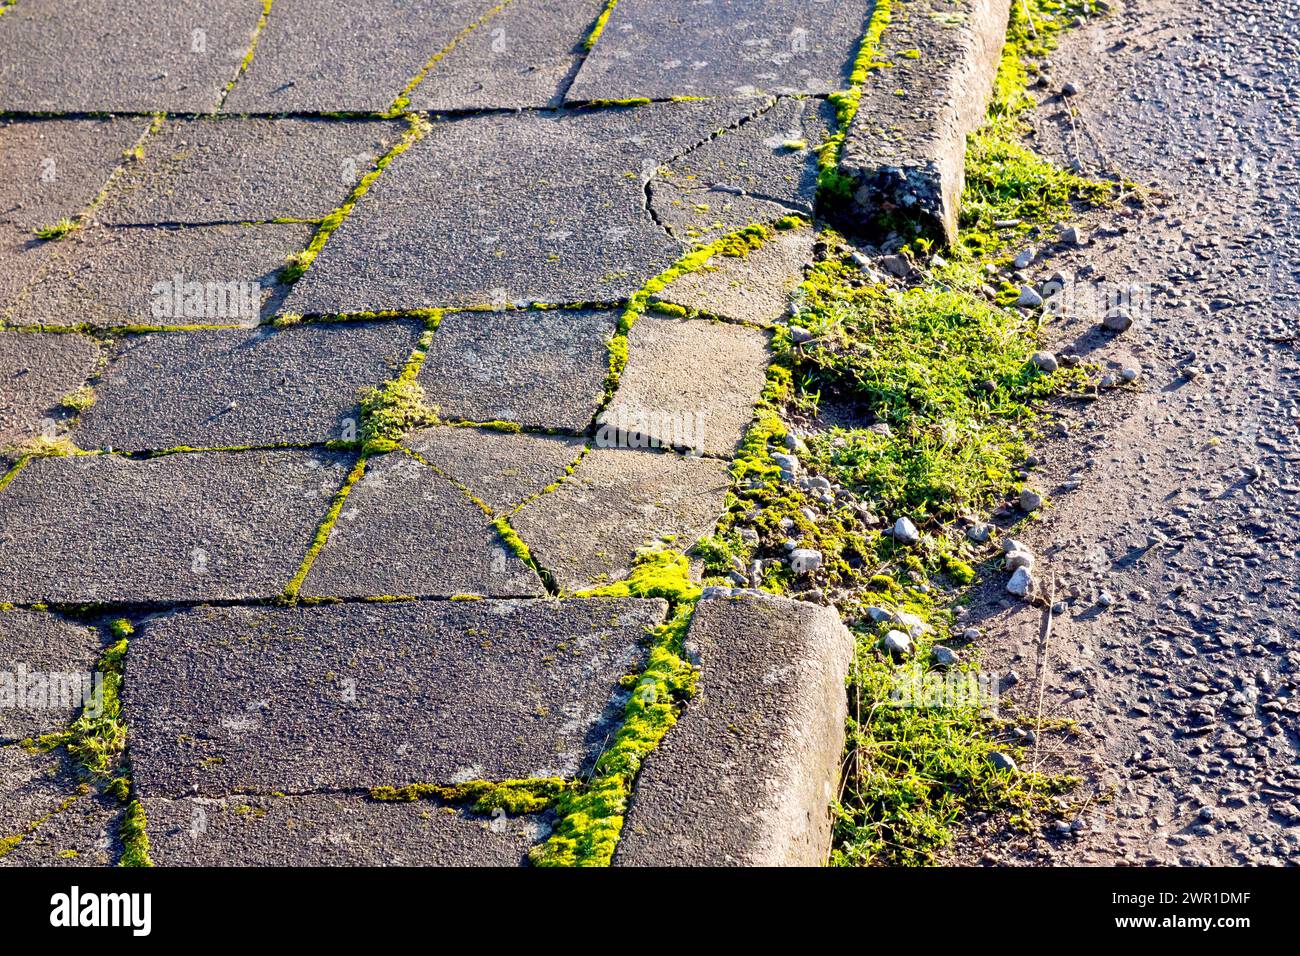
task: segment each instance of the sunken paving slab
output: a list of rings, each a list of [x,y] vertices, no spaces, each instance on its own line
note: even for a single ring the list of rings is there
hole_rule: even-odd
[[[587,429],[603,396],[608,367],[608,344],[619,318],[615,310],[555,310],[453,312],[442,319],[417,378],[429,402],[443,418],[482,422],[507,421],[533,428]]]
[[[226,113],[337,112],[377,112],[387,110],[436,53],[447,48],[460,31],[473,24],[493,7],[493,0],[440,0],[434,3],[411,3],[406,0],[368,0],[331,6],[327,15],[321,11],[320,0],[277,0],[258,41],[254,57],[224,103]]]
[[[853,206],[847,213],[856,225],[869,227],[899,210],[953,241],[956,237],[960,197],[963,189],[966,136],[983,124],[1005,38],[1010,0],[896,0],[882,40],[888,50],[916,50],[916,57],[895,56],[888,67],[864,87],[862,99],[843,146],[839,168],[853,182]]]
[[[701,269],[686,274],[655,295],[654,299],[692,310],[737,321],[769,326],[784,322],[790,312],[792,295],[803,278],[805,268],[813,262],[816,237],[811,228],[776,229],[763,246],[739,256],[716,254]]]
[[[584,439],[574,437],[502,432],[497,430],[462,427],[435,427],[414,432],[402,443],[430,465],[467,490],[496,513],[506,513],[562,478],[583,451]]]
[[[640,666],[646,632],[663,620],[667,603],[659,600],[355,602],[292,608],[197,607],[145,621],[132,640],[124,688],[126,711],[132,715],[132,763],[137,788],[144,798],[357,789],[375,786],[575,775],[591,765],[613,729],[627,697],[619,678]]]
[[[53,437],[58,424],[67,416],[67,410],[61,407],[62,401],[85,384],[97,368],[101,355],[100,344],[84,336],[73,334],[44,334],[0,331],[0,446],[18,446],[41,435]]]
[[[659,747],[648,757],[638,777],[614,863],[620,866],[823,865],[829,853],[831,830],[830,806],[839,780],[847,706],[844,687],[852,655],[852,639],[834,609],[748,592],[748,596],[705,599],[697,605],[686,639],[686,652],[700,669],[696,694]]]
[[[135,4],[104,0],[81,0],[73,4],[52,0],[26,0],[6,11],[0,23],[0,111],[114,112],[204,112],[215,108],[252,42],[262,9],[262,0],[228,0],[219,4],[198,0],[173,0],[158,4]]]
[[[789,207],[786,211],[812,216],[818,175],[815,149],[835,129],[835,109],[824,100],[779,98],[768,108],[684,154],[663,168],[651,185],[652,195],[660,179],[687,191],[731,191]]]
[[[0,164],[7,172],[0,184],[0,221],[15,223],[29,231],[80,215],[98,195],[113,172],[123,161],[124,154],[137,142],[148,127],[148,119],[9,119],[0,121]]]
[[[351,463],[351,456],[329,452],[297,451],[252,451],[169,455],[140,461],[109,454],[29,460],[0,495],[0,602],[164,602],[193,600],[271,598],[282,592],[307,552],[318,526]]]
[[[701,535],[708,530],[721,512],[729,483],[727,463],[712,459],[684,457],[674,453],[598,447],[586,455],[572,474],[556,489],[528,503],[510,520],[541,566],[552,573],[564,591],[575,592],[626,576],[637,549],[666,537],[673,537],[675,547],[685,550]]]
[[[342,204],[360,180],[402,135],[404,124],[384,121],[233,118],[184,120],[170,120],[147,143],[143,158],[116,180],[96,218],[107,224],[254,222],[285,218],[320,219]]]
[[[397,595],[440,597],[469,594],[511,597],[545,595],[545,588],[536,575],[500,538],[488,515],[455,485],[428,466],[401,452],[370,458],[364,476],[352,488],[326,544],[314,562],[300,592],[303,596],[370,597]]]
[[[154,864],[163,866],[524,866],[529,849],[550,834],[544,818],[496,816],[490,818],[464,813],[432,801],[378,802],[359,795],[314,794],[298,796],[166,799],[143,800]]]
[[[628,358],[612,402],[601,415],[598,443],[615,428],[635,446],[645,444],[723,455],[734,452],[753,416],[753,408],[763,389],[770,359],[767,332],[720,321],[642,316],[628,333]]]
[[[405,364],[418,341],[423,325],[412,321],[306,324],[274,330],[268,328],[155,333],[127,338],[96,384],[96,404],[83,414],[72,436],[78,447],[140,451],[172,448],[314,443],[355,439],[359,428],[358,395],[392,377]]]
[[[93,706],[97,700],[95,672],[103,643],[95,630],[71,623],[51,613],[12,609],[0,611],[0,743],[8,743],[63,729],[88,702]]]
[[[562,103],[562,87],[575,75],[584,55],[583,43],[605,5],[605,0],[513,0],[482,27],[466,35],[435,65],[410,96],[410,109],[436,111],[501,108],[554,107]]]
[[[175,229],[147,228],[96,229],[65,238],[12,311],[11,320],[18,324],[116,326],[257,325],[264,310],[269,313],[282,300],[285,290],[279,283],[279,271],[288,256],[305,248],[314,228],[306,224],[196,227]]]
[[[661,99],[681,95],[724,97],[764,92],[822,94],[847,87],[851,63],[865,29],[870,4],[855,0],[809,3],[805,0],[754,0],[743,5],[676,0],[621,0],[567,95],[570,101],[612,100],[639,97]]]
[[[645,209],[644,179],[657,167],[750,110],[744,104],[685,102],[613,110],[492,115],[435,123],[431,131],[392,161],[331,237],[284,306],[301,314],[432,307],[483,306],[528,302],[563,304],[623,301],[682,254],[682,245],[668,236]]]

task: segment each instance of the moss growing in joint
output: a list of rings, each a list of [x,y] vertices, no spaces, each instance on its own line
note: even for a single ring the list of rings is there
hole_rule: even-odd
[[[479,19],[462,29],[442,48],[434,53],[415,76],[407,83],[389,108],[388,115],[397,116],[409,107],[411,94],[437,65],[443,59],[465,38],[485,24],[508,6],[511,0],[505,0],[486,11]]]
[[[609,0],[596,20],[590,32],[583,43],[584,50],[590,52],[594,47],[603,33],[609,19],[617,5],[618,0]]]
[[[294,576],[286,586],[282,599],[289,601],[295,600],[315,560],[329,539],[331,532],[341,513],[348,495],[352,488],[364,475],[369,454],[363,452],[353,468],[346,477],[319,526],[307,553]]]
[[[142,806],[138,800],[132,800],[124,811],[119,832],[124,851],[118,864],[123,867],[150,867],[154,865],[150,855],[150,843],[147,833],[147,819]]]
[[[74,413],[79,414],[84,412],[93,406],[96,398],[94,389],[89,385],[84,385],[60,399],[60,407]]]
[[[493,519],[492,524],[503,544],[537,575],[542,582],[548,593],[554,595],[559,593],[559,587],[551,572],[539,564],[526,543],[511,525],[506,517],[500,516]]]
[[[574,782],[558,778],[536,778],[495,782],[475,781],[452,785],[416,784],[400,787],[377,787],[370,790],[370,797],[376,801],[407,802],[430,799],[464,806],[473,813],[490,814],[500,810],[511,815],[539,813],[549,809],[564,794],[577,786]]]
[[[42,240],[49,241],[61,239],[79,228],[78,222],[66,217],[46,225],[33,228],[33,234]]]

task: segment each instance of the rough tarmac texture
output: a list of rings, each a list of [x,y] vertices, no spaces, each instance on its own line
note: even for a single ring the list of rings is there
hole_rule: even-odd
[[[359,395],[398,373],[418,341],[421,327],[417,322],[391,321],[330,326],[306,324],[283,329],[231,330],[156,333],[125,339],[95,385],[96,402],[82,417],[71,437],[81,447],[135,451],[178,447],[217,447],[354,440],[360,427]]]
[[[353,789],[377,786],[576,775],[599,754],[626,697],[618,678],[639,666],[645,632],[662,620],[667,605],[659,600],[592,600],[561,603],[550,601],[403,602],[295,608],[201,608],[158,617],[142,625],[132,642],[124,698],[135,728],[132,762],[139,791],[146,798]],[[178,678],[188,693],[175,695]]]
[[[97,631],[67,621],[51,613],[15,609],[0,611],[0,673],[11,697],[0,708],[0,745],[60,730],[76,716],[85,702],[94,700],[94,672],[103,647]]]
[[[27,603],[46,601],[81,603],[270,598],[281,593],[306,554],[318,525],[350,464],[350,455],[320,451],[256,451],[201,454],[174,454],[147,460],[130,460],[115,455],[45,458],[30,461],[0,494],[0,601]]]
[[[301,796],[164,799],[149,799],[142,802],[149,825],[152,858],[157,866],[521,866],[528,850],[547,835],[546,824],[534,818],[486,817],[466,814],[433,801],[379,802],[357,795],[314,794]]]
[[[63,400],[83,386],[95,370],[101,355],[100,345],[83,336],[60,334],[46,335],[0,332],[0,446],[19,446],[44,434],[52,435],[55,424],[66,418],[70,410],[61,407]]]
[[[816,866],[824,864],[830,849],[830,801],[834,798],[844,744],[845,688],[853,642],[834,609],[763,596],[707,599],[698,605],[686,638],[686,653],[700,669],[696,696],[642,769],[614,863],[622,866]]]

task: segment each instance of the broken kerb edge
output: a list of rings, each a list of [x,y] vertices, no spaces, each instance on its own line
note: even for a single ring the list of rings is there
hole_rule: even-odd
[[[1006,34],[1011,0],[894,0],[891,20],[884,33],[881,59],[886,62],[868,76],[859,106],[844,143],[839,167],[851,184],[851,201],[844,213],[850,227],[869,233],[887,231],[900,217],[950,242],[956,239],[960,197],[963,189],[966,137],[984,121]]]

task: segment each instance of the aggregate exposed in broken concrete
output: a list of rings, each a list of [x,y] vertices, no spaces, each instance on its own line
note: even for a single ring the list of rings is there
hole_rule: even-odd
[[[670,452],[597,447],[586,455],[572,474],[558,488],[529,502],[510,520],[541,566],[552,573],[562,589],[571,593],[626,576],[638,548],[670,536],[674,547],[684,551],[710,527],[720,512],[730,483],[727,463],[714,459],[686,457]]]
[[[498,514],[506,513],[564,476],[566,469],[576,461],[584,446],[584,440],[576,437],[505,433],[494,430],[463,427],[435,427],[415,432],[405,438],[403,444],[440,472],[467,490]]]
[[[614,100],[635,97],[659,99],[682,95],[725,97],[759,92],[824,94],[847,87],[850,63],[868,13],[865,3],[809,3],[805,0],[761,0],[739,8],[734,3],[663,3],[656,0],[620,0],[568,94],[568,101]]]
[[[282,592],[307,552],[319,524],[351,463],[351,456],[324,451],[251,451],[172,455],[136,461],[116,455],[41,458],[30,461],[0,494],[0,600],[20,604],[44,601],[75,603],[123,602],[130,603],[269,598]]]
[[[155,617],[136,629],[124,684],[124,703],[132,718],[132,761],[136,785],[143,798],[356,789],[377,786],[575,775],[592,765],[626,700],[619,679],[641,662],[646,631],[663,620],[667,604],[661,600],[498,601],[353,603],[291,608],[197,608]]]
[[[148,128],[147,119],[121,118],[113,119],[7,119],[0,122],[0,164],[7,172],[0,184],[0,222],[13,223],[28,231],[78,216],[93,201],[127,152]]]
[[[844,688],[852,653],[852,640],[834,609],[750,593],[746,597],[705,599],[697,606],[686,640],[687,655],[701,668],[696,694],[660,746],[650,754],[639,775],[614,862],[618,865],[657,866],[704,865],[822,865],[830,849],[830,806],[838,782],[847,706]]]
[[[75,5],[52,0],[22,0],[0,18],[0,111],[123,112],[202,112],[214,109],[249,47],[262,12],[262,0],[230,0],[216,5],[205,0],[171,0],[163,4],[126,4],[112,0],[79,0]]]
[[[248,226],[228,225],[172,229],[135,227],[87,230],[60,241],[58,247],[12,310],[9,320],[15,324],[116,326],[257,325],[263,311],[270,312],[285,294],[278,275],[286,257],[305,248],[314,227],[302,223]]]
[[[764,387],[769,360],[768,335],[763,331],[717,321],[646,316],[639,318],[628,334],[628,358],[613,400],[599,418],[600,425],[651,439],[657,445],[720,455],[733,454],[753,416],[753,408]]]
[[[488,516],[447,479],[428,466],[404,454],[394,453],[369,459],[364,477],[354,485],[322,551],[312,565],[300,592],[304,596],[359,597],[397,595],[436,597],[470,594],[508,597],[545,595],[545,587],[529,567],[501,541]]]
[[[4,674],[13,698],[0,705],[0,745],[60,730],[75,717],[94,690],[93,673],[102,650],[102,641],[96,631],[67,621],[51,613],[13,609],[0,611],[0,674]]]
[[[984,121],[1005,37],[1011,0],[895,0],[882,42],[886,53],[916,50],[920,56],[894,56],[866,82],[860,104],[843,145],[839,169],[852,181],[853,201],[846,213],[857,227],[873,228],[883,214],[895,211],[938,230],[950,241],[956,238],[960,196],[963,188],[966,137]]]
[[[377,0],[337,5],[324,15],[317,0],[277,0],[258,41],[254,57],[223,105],[227,113],[341,112],[381,112],[389,108],[403,88],[425,67],[430,57],[492,8],[493,0],[444,0],[438,3],[410,3],[403,0]]]
[[[265,328],[158,333],[126,339],[96,383],[96,404],[83,414],[71,438],[81,447],[135,451],[187,447],[219,447],[287,443],[306,444],[355,439],[359,430],[358,394],[391,378],[409,358],[423,326],[413,320],[291,326],[277,331]]]
[[[662,163],[754,110],[744,102],[668,102],[615,110],[490,115],[435,123],[431,131],[392,161],[331,237],[284,306],[302,314],[535,302],[554,304],[618,301],[629,297],[681,255],[682,245],[667,235],[646,210],[643,181]]]
[[[804,270],[814,259],[815,234],[810,228],[776,230],[762,247],[750,250],[743,256],[715,255],[700,269],[680,277],[654,296],[655,300],[740,322],[771,326],[781,322],[790,314],[792,294],[803,277]]]
[[[342,204],[360,179],[401,136],[404,125],[394,121],[239,118],[168,120],[148,141],[142,158],[115,180],[96,218],[108,224],[257,222],[283,218],[320,219]]]
[[[410,95],[410,109],[438,111],[503,108],[554,107],[561,105],[564,84],[574,75],[583,57],[583,41],[605,5],[605,0],[513,0],[480,28],[467,35],[439,61]]]
[[[89,338],[71,334],[37,334],[0,331],[0,447],[21,445],[41,435],[53,438],[57,426],[67,415],[68,411],[60,407],[61,401],[83,385],[95,370],[101,354],[100,346]]]
[[[161,799],[145,799],[142,805],[149,823],[151,858],[157,866],[517,866],[525,864],[527,851],[549,833],[544,817],[482,817],[451,809],[432,801],[378,802],[353,794],[310,794],[301,796]]]
[[[443,317],[417,378],[430,405],[444,418],[483,422],[508,421],[532,428],[556,428],[582,432],[589,426],[603,395],[608,366],[608,343],[619,317],[615,310],[557,309],[513,311],[452,313]]]

